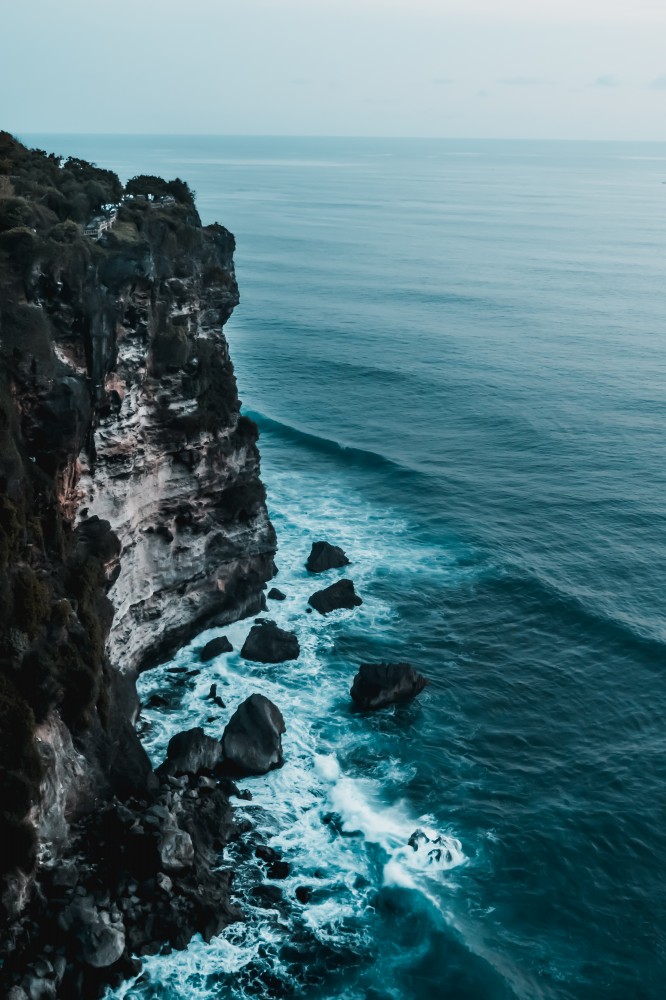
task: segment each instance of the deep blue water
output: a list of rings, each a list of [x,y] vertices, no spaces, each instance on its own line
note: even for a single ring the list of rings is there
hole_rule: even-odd
[[[172,713],[147,713],[146,744],[157,762],[170,735],[209,716],[202,697],[215,678],[230,710],[252,690],[263,690],[284,710],[286,768],[253,782],[247,814],[294,865],[286,895],[302,884],[318,886],[311,904],[289,918],[248,908],[248,921],[208,946],[196,941],[186,953],[152,960],[128,997],[199,998],[271,996],[267,969],[298,996],[417,1000],[650,1000],[663,997],[666,972],[666,618],[664,614],[666,550],[666,310],[663,305],[666,227],[666,144],[223,138],[28,137],[34,144],[87,157],[126,176],[142,171],[184,176],[195,188],[204,222],[220,221],[235,233],[242,302],[227,329],[244,405],[260,424],[263,471],[280,543],[278,584],[290,597],[270,614],[299,632],[304,652],[298,666],[248,667],[236,653],[217,659]],[[411,706],[364,717],[350,711],[348,689],[358,662],[382,658],[411,660],[432,682]],[[364,606],[323,620],[304,613],[305,599],[316,587],[301,567],[312,540],[322,536],[345,546]],[[446,839],[440,858],[404,847],[418,826]],[[166,666],[143,676],[145,692],[165,684]],[[237,649],[249,625],[241,622],[228,631]],[[176,659],[190,663],[203,636]],[[239,875],[240,894],[256,872]],[[228,712],[208,729],[221,733]]]

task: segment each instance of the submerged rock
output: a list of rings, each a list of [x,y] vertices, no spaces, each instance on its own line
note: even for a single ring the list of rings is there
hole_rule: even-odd
[[[233,647],[226,636],[221,636],[211,640],[202,647],[199,652],[199,657],[201,661],[206,662],[214,658],[219,655],[233,651]]]
[[[342,579],[326,588],[311,595],[308,602],[315,610],[324,615],[338,609],[351,609],[362,604],[362,599],[356,594],[353,581],[348,579]]]
[[[260,775],[283,764],[283,756],[281,737],[286,730],[282,715],[277,707],[268,699],[260,694],[254,693],[240,705],[225,728],[222,741],[225,762],[234,772],[245,775]]]
[[[300,650],[298,640],[295,634],[279,628],[274,622],[266,620],[261,623],[253,626],[245,641],[241,650],[241,656],[246,659],[264,663],[279,663],[299,658]]]
[[[319,541],[312,544],[312,548],[305,565],[307,570],[312,573],[321,573],[336,568],[340,568],[350,563],[350,561],[341,547],[333,545],[326,541]]]
[[[167,751],[167,758],[157,771],[160,776],[184,774],[196,774],[203,769],[212,771],[220,761],[222,757],[222,747],[220,741],[208,736],[201,727],[197,727],[177,734],[170,740]]]
[[[350,692],[353,699],[359,707],[365,710],[377,709],[398,702],[407,701],[419,694],[429,681],[408,663],[378,663],[376,664],[362,664],[355,678]]]

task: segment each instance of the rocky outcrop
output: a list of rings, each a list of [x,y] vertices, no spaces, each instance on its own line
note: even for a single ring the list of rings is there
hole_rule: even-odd
[[[161,766],[158,772],[159,776],[188,774],[196,775],[203,770],[212,771],[220,761],[222,756],[222,747],[220,741],[206,735],[201,727],[195,728],[175,735],[169,742],[166,761]]]
[[[321,573],[336,568],[340,568],[350,563],[349,559],[341,548],[326,541],[320,541],[313,543],[312,548],[305,565],[307,570],[312,573]]]
[[[413,668],[409,663],[378,663],[376,664],[362,664],[354,679],[350,694],[355,703],[363,710],[378,709],[393,704],[410,700],[420,693],[428,683],[427,679]]]
[[[67,894],[50,882],[76,849],[78,872],[95,872],[92,916],[78,945],[62,943],[69,963],[102,966],[123,944],[125,958],[151,940],[183,945],[197,929],[210,934],[232,916],[225,880],[208,870],[226,829],[211,830],[228,808],[224,791],[206,800],[198,794],[178,806],[178,818],[150,826],[143,813],[161,803],[173,817],[174,788],[160,789],[134,729],[139,707],[134,687],[135,673],[165,657],[204,628],[223,625],[261,609],[265,584],[274,572],[275,535],[267,515],[254,424],[242,416],[223,326],[239,299],[233,265],[234,237],[220,225],[202,226],[187,184],[146,177],[130,182],[113,227],[96,240],[86,237],[80,225],[104,203],[119,202],[124,192],[117,176],[81,161],[28,150],[5,133],[0,133],[0,788],[0,839],[6,847],[0,859],[0,993],[11,985],[24,935],[35,945]],[[99,866],[100,831],[93,820],[106,802],[133,813],[117,823],[118,850],[131,852],[140,839],[152,859],[146,880],[157,878],[161,866],[190,871],[192,879],[174,905],[177,918],[159,917],[146,932],[124,914],[122,933],[103,892],[123,896],[114,880],[128,859]],[[67,995],[98,995],[85,977]],[[204,848],[199,828],[209,830]]]
[[[300,654],[300,649],[298,639],[294,633],[281,629],[273,621],[267,620],[253,626],[245,641],[241,650],[241,656],[246,659],[257,662],[268,663],[278,663],[297,659]]]
[[[240,705],[225,728],[222,741],[225,763],[233,773],[244,775],[255,775],[264,774],[283,763],[282,736],[286,730],[284,720],[280,711],[269,699],[259,694],[253,694]]]
[[[233,651],[233,647],[226,636],[222,636],[211,640],[202,647],[199,652],[199,657],[202,662],[206,662],[220,655]]]
[[[356,594],[353,581],[346,579],[342,579],[326,588],[311,595],[308,601],[310,606],[323,615],[339,609],[352,609],[363,604],[362,599]]]

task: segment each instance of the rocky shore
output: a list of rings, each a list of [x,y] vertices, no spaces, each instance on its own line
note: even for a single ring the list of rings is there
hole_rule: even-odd
[[[116,176],[87,163],[27,149],[6,133],[0,133],[0,695],[0,835],[6,847],[0,860],[0,993],[16,997],[93,996],[135,968],[130,956],[168,944],[181,948],[196,930],[210,936],[238,915],[228,898],[230,876],[212,864],[221,846],[236,833],[228,797],[236,790],[230,779],[198,773],[155,777],[135,731],[138,705],[133,682],[138,671],[161,660],[204,628],[229,622],[261,610],[265,585],[274,573],[275,534],[267,516],[254,424],[242,415],[223,326],[238,301],[231,234],[221,226],[202,226],[187,184],[142,176],[123,188]],[[85,220],[110,206],[112,223],[90,235]]]
[[[279,708],[259,691],[228,708],[226,726],[215,738],[199,726],[172,737],[162,764],[154,771],[136,733],[140,710],[135,685],[138,672],[162,662],[202,631],[255,615],[266,607],[265,586],[274,574],[275,538],[259,473],[256,427],[241,411],[223,327],[239,299],[233,266],[234,237],[219,225],[203,227],[185,182],[136,177],[123,188],[116,176],[84,162],[28,150],[6,133],[0,133],[0,625],[0,834],[7,849],[0,861],[0,994],[16,999],[100,997],[106,989],[140,973],[142,957],[184,948],[197,932],[208,942],[243,914],[233,897],[233,874],[223,849],[232,843],[272,882],[287,878],[291,866],[274,849],[253,839],[247,820],[237,818],[231,802],[253,797],[236,783],[282,766],[285,723]],[[362,664],[349,694],[359,708],[368,711],[413,698],[428,682],[408,664]],[[301,656],[298,637],[267,618],[256,618],[242,642],[240,657],[250,665],[290,663]],[[302,613],[353,610],[363,603],[349,577],[314,591]],[[351,565],[341,547],[317,540],[304,566],[309,574],[320,576]],[[178,686],[199,673],[196,666],[170,668],[172,688],[153,693],[148,709],[166,708]],[[260,881],[249,890],[255,907],[286,907],[280,886]],[[198,650],[200,667],[233,650],[227,636],[217,635]],[[214,682],[204,702],[211,710],[227,708]],[[313,887],[298,885],[293,905],[307,906]],[[85,226],[85,218],[98,211],[109,225]],[[272,587],[267,598],[283,602],[286,593]]]

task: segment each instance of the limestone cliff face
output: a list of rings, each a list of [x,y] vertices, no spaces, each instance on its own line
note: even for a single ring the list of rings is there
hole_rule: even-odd
[[[262,606],[264,585],[274,572],[275,535],[267,515],[254,424],[241,415],[235,380],[223,327],[239,299],[233,265],[234,237],[219,225],[202,227],[187,185],[151,178],[139,180],[159,193],[126,195],[114,226],[99,239],[87,238],[78,223],[95,205],[120,199],[123,190],[115,176],[78,160],[60,161],[0,133],[0,792],[0,838],[13,846],[0,860],[0,915],[13,920],[27,897],[36,859],[51,863],[67,841],[69,822],[114,796],[143,795],[154,786],[154,776],[133,728],[138,707],[133,682],[136,671],[160,660],[205,627],[256,612]]]
[[[127,262],[131,273],[122,276],[115,290],[117,309],[114,360],[104,374],[104,403],[89,443],[80,456],[81,476],[70,485],[71,506],[78,504],[78,518],[97,517],[108,521],[121,544],[117,577],[109,593],[115,612],[108,645],[111,662],[123,671],[134,671],[158,660],[205,626],[225,623],[259,610],[264,582],[272,575],[275,537],[265,509],[254,425],[241,416],[228,346],[221,329],[239,300],[233,265],[233,237],[219,226],[196,230],[196,244],[176,262],[151,248]],[[149,223],[159,231],[161,211],[148,207]]]

